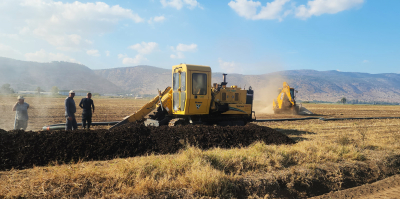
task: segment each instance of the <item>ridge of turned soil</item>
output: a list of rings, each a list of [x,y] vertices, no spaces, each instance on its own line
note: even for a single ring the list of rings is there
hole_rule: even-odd
[[[204,150],[216,147],[224,148],[241,147],[247,146],[257,141],[262,141],[266,144],[293,144],[295,142],[287,136],[270,128],[251,124],[244,126],[229,126],[225,127],[217,126],[193,125],[170,127],[166,126],[156,127],[149,127],[138,124],[126,124],[110,131],[103,129],[88,131],[81,130],[71,131],[55,131],[51,132],[41,131],[37,132],[17,130],[0,133],[0,140],[1,158],[0,170],[17,169],[22,169],[29,168],[33,166],[43,166],[54,162],[65,163],[80,161],[101,160],[107,160],[117,158],[132,157],[151,153],[162,154],[176,153],[181,149],[188,145],[197,147]]]

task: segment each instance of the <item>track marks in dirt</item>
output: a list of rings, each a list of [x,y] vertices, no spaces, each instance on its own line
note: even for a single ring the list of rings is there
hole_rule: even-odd
[[[396,199],[400,198],[400,174],[398,175],[392,176],[385,179],[373,183],[360,186],[344,190],[333,192],[328,193],[320,196],[312,197],[312,199],[321,199],[342,198],[346,198],[369,199]]]

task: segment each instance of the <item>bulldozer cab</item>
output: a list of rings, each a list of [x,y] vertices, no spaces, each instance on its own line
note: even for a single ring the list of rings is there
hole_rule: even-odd
[[[173,105],[173,114],[182,115],[193,115],[208,114],[209,112],[211,100],[211,68],[208,66],[191,65],[183,64],[173,66],[172,74],[173,78],[173,93],[172,97]]]
[[[290,94],[293,100],[294,98],[295,100],[295,92],[294,88],[290,88]]]

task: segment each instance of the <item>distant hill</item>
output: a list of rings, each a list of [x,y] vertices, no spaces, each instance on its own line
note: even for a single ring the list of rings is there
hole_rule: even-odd
[[[336,101],[342,97],[346,97],[348,99],[356,99],[366,101],[400,102],[400,74],[391,73],[383,74],[374,74],[351,72],[327,71],[303,70],[295,70],[293,71],[287,71],[276,73],[290,80],[290,85],[299,90],[299,98],[306,100],[323,100]],[[274,76],[276,74],[267,74],[270,76]]]
[[[149,66],[137,66],[133,67],[126,67],[109,69],[99,70],[94,70],[95,74],[96,74],[108,80],[121,88],[126,91],[137,94],[156,94],[158,89],[162,90],[171,85],[172,84],[171,75],[171,70],[165,69]]]
[[[61,90],[88,90],[94,93],[115,93],[122,92],[123,90],[106,79],[97,75],[89,68],[83,65],[66,62],[59,62],[43,63],[22,61],[0,57],[0,86],[7,83],[10,84],[13,89],[17,91],[26,90],[34,90],[38,87],[48,92],[53,86],[57,86]]]
[[[255,92],[256,99],[262,101],[265,99],[270,100],[277,96],[277,90],[282,87],[283,80],[298,91],[297,98],[304,101],[312,101],[312,100],[337,102],[344,96],[349,100],[356,99],[366,101],[400,102],[400,74],[391,73],[387,74],[374,74],[350,72],[328,71],[302,70],[292,70],[258,75],[228,74],[227,79],[228,85],[236,85],[247,88],[251,85]],[[107,79],[111,82],[127,91],[144,94],[156,94],[157,88],[162,89],[167,86],[171,86],[171,70],[148,66],[138,66],[134,67],[119,68],[100,70],[95,70],[95,73]],[[212,82],[222,82],[222,73],[213,73]]]

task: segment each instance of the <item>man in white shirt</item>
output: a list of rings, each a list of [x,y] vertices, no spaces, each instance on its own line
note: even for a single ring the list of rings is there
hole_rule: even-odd
[[[28,113],[27,111],[29,107],[29,104],[24,102],[24,97],[22,96],[18,96],[18,102],[14,105],[12,110],[17,112],[16,113],[14,127],[15,130],[21,130],[19,129],[26,130],[28,123]]]

